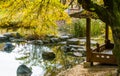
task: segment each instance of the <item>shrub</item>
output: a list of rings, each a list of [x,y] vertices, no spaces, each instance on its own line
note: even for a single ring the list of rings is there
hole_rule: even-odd
[[[72,34],[76,37],[81,37],[85,36],[85,31],[86,29],[85,24],[85,20],[81,19],[72,24],[72,26],[71,30]]]
[[[73,22],[73,25],[72,23],[70,30],[72,31],[70,33],[74,35],[76,37],[84,37],[86,33],[86,20],[84,19],[80,19],[75,22]],[[91,36],[98,36],[104,33],[105,29],[104,27],[105,27],[103,22],[99,20],[96,20],[92,19],[91,22]]]

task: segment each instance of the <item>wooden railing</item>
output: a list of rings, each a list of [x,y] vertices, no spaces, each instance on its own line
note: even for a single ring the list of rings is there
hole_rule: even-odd
[[[96,47],[96,48],[91,51],[94,52],[101,52],[105,50],[106,49],[105,44],[104,44],[100,46],[97,42]]]
[[[92,53],[92,56],[91,61],[93,62],[97,62],[110,64],[116,64],[116,60],[114,56],[112,55],[106,54],[96,53]]]

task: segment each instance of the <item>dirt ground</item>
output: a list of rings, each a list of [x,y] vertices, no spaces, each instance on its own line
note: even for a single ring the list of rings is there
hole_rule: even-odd
[[[77,65],[70,69],[63,71],[56,76],[116,76],[117,66],[113,65],[107,65],[103,64],[105,65],[101,64],[96,64],[93,66],[92,66],[85,68],[84,69],[83,64],[78,64],[80,65]]]

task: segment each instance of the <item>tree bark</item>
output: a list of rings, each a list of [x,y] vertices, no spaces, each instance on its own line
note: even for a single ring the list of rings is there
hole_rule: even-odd
[[[114,27],[113,26],[111,27],[114,41],[114,45],[113,54],[115,57],[117,61],[118,67],[117,76],[119,76],[120,70],[120,26]],[[119,25],[120,25],[120,24],[119,23]],[[114,26],[115,26],[115,25],[114,24]]]
[[[118,65],[120,68],[120,26],[116,27],[111,27],[114,41],[114,46],[113,53],[115,56],[119,65]]]

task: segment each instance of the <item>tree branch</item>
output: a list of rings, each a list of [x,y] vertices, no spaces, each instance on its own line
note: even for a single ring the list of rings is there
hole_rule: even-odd
[[[81,6],[86,10],[90,11],[91,12],[95,12],[101,20],[107,23],[109,23],[109,19],[105,19],[108,18],[109,18],[109,14],[108,10],[104,7],[96,4],[97,3],[94,3],[90,0],[78,0],[79,3],[83,5]]]
[[[69,6],[72,5],[72,4],[74,1],[75,0],[71,0],[69,4]]]
[[[103,0],[104,4],[104,6],[107,7],[105,8],[109,10],[113,9],[113,0]]]
[[[110,23],[110,20],[106,18],[109,18],[110,14],[107,9],[103,7],[96,4],[93,4],[93,6],[95,10],[94,11],[102,21],[108,24]]]
[[[27,7],[27,6],[24,1],[25,0],[22,0],[22,1],[24,5],[26,9]]]

